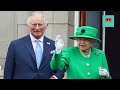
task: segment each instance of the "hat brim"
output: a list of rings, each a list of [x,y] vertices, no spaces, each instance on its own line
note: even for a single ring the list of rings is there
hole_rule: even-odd
[[[100,43],[103,42],[99,39],[95,37],[84,35],[78,35],[76,36],[69,36],[70,39],[76,40],[78,38],[89,38],[93,39],[98,42]]]

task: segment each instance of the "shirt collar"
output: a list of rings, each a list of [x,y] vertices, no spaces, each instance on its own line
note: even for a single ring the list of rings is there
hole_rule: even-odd
[[[30,37],[32,42],[35,42],[37,39],[34,37],[33,36],[30,32]],[[39,39],[41,43],[42,41],[43,43],[44,36],[43,36]]]

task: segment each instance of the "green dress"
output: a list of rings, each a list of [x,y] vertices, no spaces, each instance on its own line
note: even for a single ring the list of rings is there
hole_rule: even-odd
[[[101,78],[99,74],[99,67],[102,67],[108,70],[109,71],[107,62],[105,54],[103,51],[96,48],[91,48],[91,56],[88,58],[83,57],[78,47],[68,47],[70,48],[66,48],[59,54],[55,54],[55,52],[50,63],[51,69],[55,70],[58,69],[63,70],[61,69],[66,68],[67,75],[67,79],[99,79]],[[111,76],[108,78],[111,79]]]

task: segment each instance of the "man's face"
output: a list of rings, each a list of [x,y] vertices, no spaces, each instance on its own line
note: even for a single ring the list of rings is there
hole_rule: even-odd
[[[32,35],[37,39],[41,38],[41,37],[44,33],[47,27],[45,24],[44,20],[45,19],[41,16],[35,15],[37,16],[32,16],[31,19],[30,24],[29,22],[28,27]]]

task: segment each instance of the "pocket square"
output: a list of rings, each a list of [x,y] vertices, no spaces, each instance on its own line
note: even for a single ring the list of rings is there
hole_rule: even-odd
[[[56,51],[54,50],[53,50],[49,53],[52,54]]]

